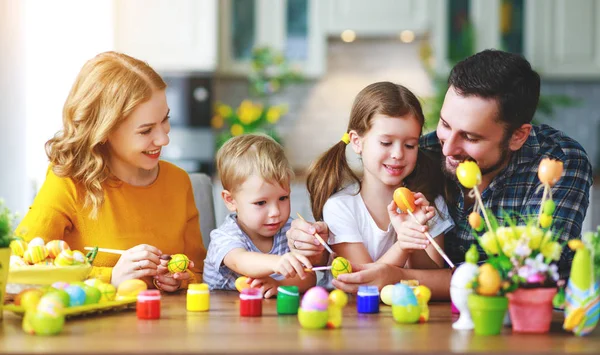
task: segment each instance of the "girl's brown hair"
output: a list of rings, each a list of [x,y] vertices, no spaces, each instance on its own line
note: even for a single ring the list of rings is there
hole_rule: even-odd
[[[84,192],[84,206],[91,208],[90,217],[95,218],[104,198],[102,183],[108,179],[110,174],[107,164],[107,151],[103,146],[111,132],[141,104],[149,100],[154,91],[166,89],[166,84],[162,79],[147,63],[121,53],[107,52],[98,55],[85,63],[78,75],[63,108],[63,129],[47,142],[45,147],[54,173],[60,177],[67,177],[82,185]]]
[[[424,115],[419,101],[415,95],[404,86],[388,82],[378,82],[368,86],[361,90],[355,99],[351,110],[350,119],[346,132],[356,131],[359,136],[363,136],[372,128],[372,118],[377,115],[402,118],[407,116],[414,117],[422,127],[424,123]],[[346,158],[346,142],[340,141],[318,158],[310,167],[307,180],[307,186],[310,197],[313,215],[316,220],[322,220],[324,203],[334,194],[350,183],[358,183],[360,188],[360,179],[351,169]],[[432,202],[442,192],[441,166],[419,149],[416,168],[404,181],[405,185],[413,191],[423,193],[428,200]]]

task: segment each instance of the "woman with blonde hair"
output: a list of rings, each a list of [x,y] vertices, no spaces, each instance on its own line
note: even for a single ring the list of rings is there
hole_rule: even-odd
[[[86,245],[125,250],[121,256],[103,253],[97,255],[90,277],[99,278],[116,286],[125,280],[137,278],[166,291],[173,291],[186,286],[190,279],[200,279],[206,252],[202,242],[197,209],[195,205],[191,183],[186,172],[172,164],[159,160],[161,149],[169,143],[169,112],[165,92],[166,84],[158,74],[146,63],[121,53],[104,52],[86,62],[78,75],[63,108],[63,129],[45,144],[50,163],[45,181],[28,212],[15,232],[27,241],[39,235],[47,242],[56,239],[65,240],[73,250],[82,250]],[[191,269],[193,273],[169,273],[160,259],[162,254],[184,253],[192,260]]]

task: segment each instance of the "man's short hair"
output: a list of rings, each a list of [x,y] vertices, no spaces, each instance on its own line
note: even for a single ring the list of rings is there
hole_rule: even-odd
[[[508,134],[512,132],[523,124],[531,123],[538,104],[540,93],[540,77],[537,72],[533,70],[529,62],[520,55],[497,50],[484,50],[465,59],[455,65],[450,74],[448,84],[453,87],[460,96],[475,96],[488,99],[494,99],[498,102],[499,114],[499,121],[507,125]]]

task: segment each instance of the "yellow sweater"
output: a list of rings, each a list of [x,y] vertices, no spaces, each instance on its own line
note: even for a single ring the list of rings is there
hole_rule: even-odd
[[[58,177],[49,169],[44,183],[28,212],[17,228],[16,234],[28,241],[37,236],[41,237],[47,242],[54,239],[64,239],[73,250],[79,250],[85,253],[84,246],[92,246],[125,250],[140,244],[148,244],[156,247],[166,254],[185,253],[196,265],[192,270],[195,274],[198,282],[202,279],[203,262],[207,252],[203,245],[199,222],[199,214],[195,204],[191,183],[186,172],[172,164],[161,160],[158,178],[151,185],[142,187],[130,185],[124,182],[104,183],[104,202],[100,208],[97,219],[89,218],[89,208],[83,209],[84,199],[83,188],[71,179]],[[90,276],[110,282],[113,267],[118,260],[119,255],[99,252],[93,263],[94,267]]]

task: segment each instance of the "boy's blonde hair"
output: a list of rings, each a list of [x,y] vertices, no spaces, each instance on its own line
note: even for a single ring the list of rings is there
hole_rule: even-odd
[[[273,184],[276,183],[283,187],[289,186],[290,181],[293,177],[293,171],[285,155],[282,147],[275,140],[268,136],[260,134],[246,134],[229,139],[218,151],[216,157],[217,170],[219,174],[223,188],[232,193],[252,175],[257,175],[266,181]]]
[[[147,63],[121,53],[111,52],[104,52],[86,62],[77,77],[63,108],[63,130],[58,132],[53,138],[46,142],[46,151],[55,174],[61,177],[69,177],[84,187],[85,205],[91,207],[90,217],[95,218],[104,198],[102,183],[108,179],[110,174],[107,164],[108,152],[104,145],[110,133],[140,105],[150,99],[154,91],[165,90],[166,84],[162,79]]]

